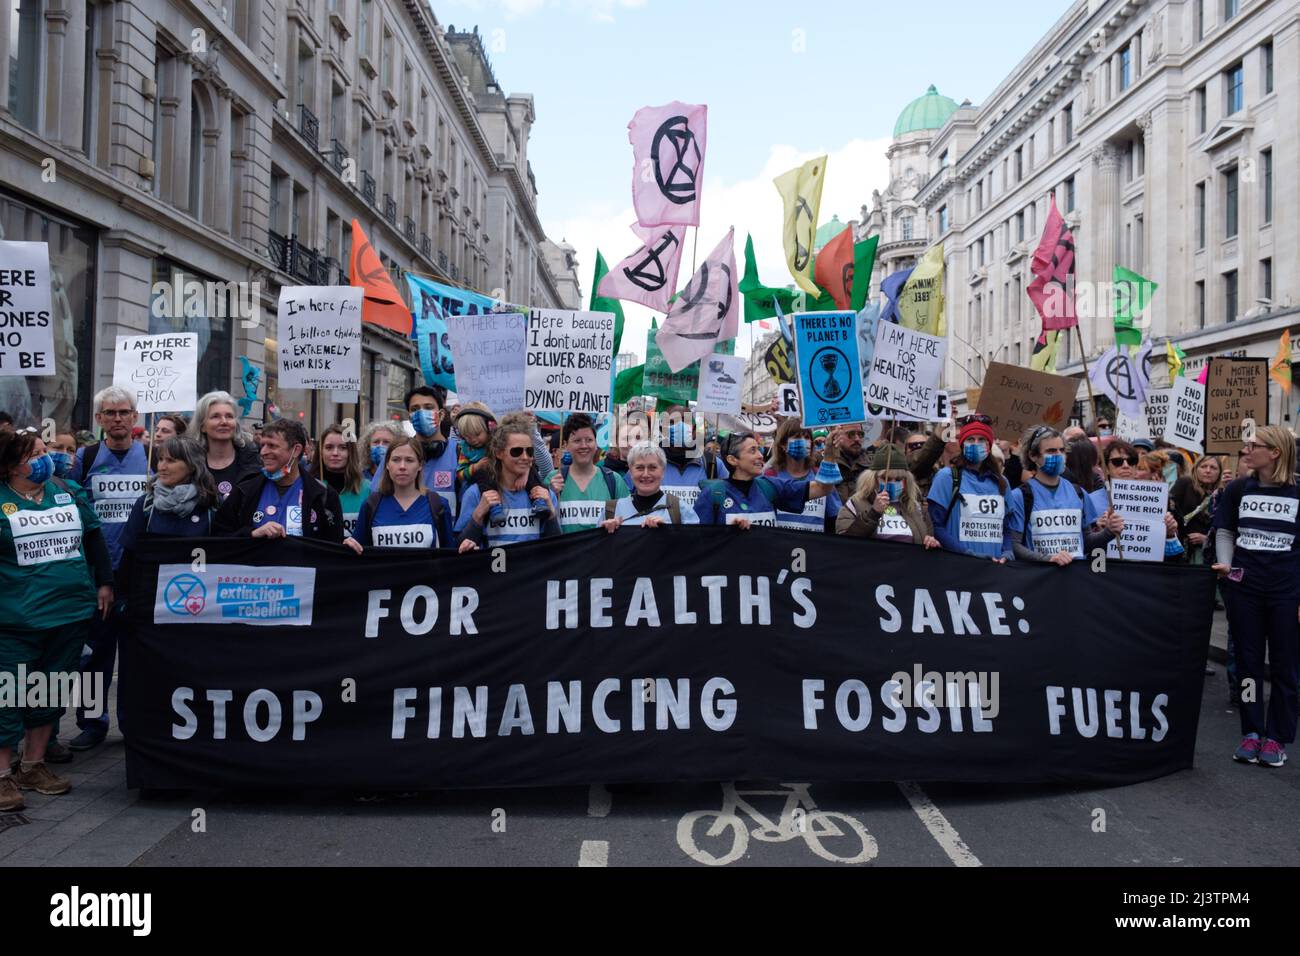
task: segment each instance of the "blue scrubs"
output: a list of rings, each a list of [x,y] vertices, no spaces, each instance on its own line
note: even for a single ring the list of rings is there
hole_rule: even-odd
[[[1055,488],[1048,488],[1035,477],[1028,484],[1032,485],[1033,507],[1030,517],[1030,527],[1026,531],[1023,492],[1021,488],[1014,489],[1007,497],[1008,510],[1007,527],[1010,532],[1024,532],[1024,544],[1046,558],[1063,551],[1071,554],[1076,561],[1085,559],[1085,530],[1100,518],[1092,500],[1063,477]]]
[[[504,518],[495,522],[488,518],[485,530],[489,547],[536,540],[540,539],[547,517],[533,513],[531,500],[525,490],[502,493]],[[472,515],[481,500],[482,495],[478,485],[472,485],[466,491],[461,504],[460,517],[455,526],[456,534],[462,532],[472,519]],[[559,503],[552,490],[549,494],[554,512],[559,515]]]
[[[1012,551],[1005,531],[1006,499],[994,475],[976,473],[965,468],[956,469],[960,482],[957,500],[953,501],[953,468],[945,467],[934,476],[928,495],[928,507],[935,535],[946,550],[984,558],[1012,558]]]
[[[807,502],[811,483],[775,477],[762,476],[751,481],[747,490],[739,487],[730,479],[706,482],[695,501],[694,509],[701,525],[719,525],[735,523],[737,519],[746,518],[754,525],[776,527],[778,511],[802,513]],[[771,490],[771,497],[764,493],[764,486]]]

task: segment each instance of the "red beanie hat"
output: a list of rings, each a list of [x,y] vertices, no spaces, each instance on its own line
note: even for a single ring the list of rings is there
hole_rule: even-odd
[[[961,428],[959,432],[959,443],[963,444],[968,438],[977,437],[982,437],[986,439],[991,448],[994,443],[994,434],[989,424],[979,421],[970,421]]]

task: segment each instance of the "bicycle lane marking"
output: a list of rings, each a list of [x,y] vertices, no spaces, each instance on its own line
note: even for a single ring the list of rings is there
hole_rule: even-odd
[[[954,864],[959,867],[978,867],[983,865],[962,839],[957,831],[919,785],[909,781],[897,782],[899,788],[924,826]]]

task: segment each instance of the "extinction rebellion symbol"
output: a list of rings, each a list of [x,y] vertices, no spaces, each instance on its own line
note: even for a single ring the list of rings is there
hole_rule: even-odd
[[[199,578],[191,574],[181,574],[171,579],[167,584],[164,591],[164,601],[167,608],[174,614],[196,616],[201,613],[206,603],[206,587]]]
[[[815,395],[824,402],[833,403],[840,401],[845,391],[845,384],[840,381],[838,377],[841,368],[848,369],[848,359],[839,349],[827,346],[820,349],[814,354],[810,363],[810,384]]]
[[[702,159],[695,134],[690,130],[686,116],[677,115],[668,119],[657,130],[652,140],[651,153],[657,186],[664,198],[677,205],[687,205],[695,201],[697,193],[697,175]]]

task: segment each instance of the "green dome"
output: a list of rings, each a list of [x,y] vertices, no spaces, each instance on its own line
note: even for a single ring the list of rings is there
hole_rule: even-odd
[[[924,95],[909,103],[900,114],[895,126],[893,135],[896,139],[907,133],[925,130],[936,130],[942,127],[948,119],[959,107],[953,99],[939,94],[935,86],[931,84]]]
[[[837,215],[833,214],[832,220],[824,224],[816,230],[814,241],[814,253],[820,252],[826,245],[848,226],[839,220]]]

